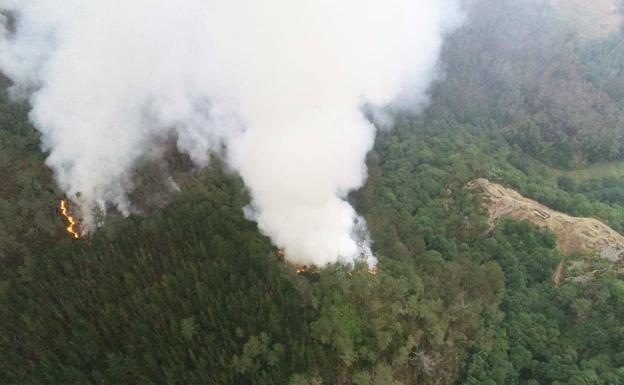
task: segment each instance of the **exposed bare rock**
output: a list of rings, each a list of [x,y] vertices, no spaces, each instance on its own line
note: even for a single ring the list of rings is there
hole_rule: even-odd
[[[566,254],[575,252],[588,253],[596,252],[602,257],[614,262],[624,259],[624,237],[597,219],[591,218],[573,217],[551,209],[533,200],[524,197],[514,190],[484,179],[478,179],[467,184],[469,188],[478,189],[484,191],[484,202],[488,209],[490,220],[494,223],[498,218],[506,217],[521,220],[528,220],[537,225],[552,230],[557,236],[557,246]]]

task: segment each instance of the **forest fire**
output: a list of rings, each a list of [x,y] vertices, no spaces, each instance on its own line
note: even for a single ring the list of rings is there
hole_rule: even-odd
[[[76,229],[76,220],[71,216],[67,207],[67,204],[65,200],[61,200],[60,205],[60,209],[62,213],[62,214],[66,219],[68,221],[69,225],[66,229],[67,232],[71,234],[74,238],[78,239],[79,235]]]
[[[319,269],[314,267],[310,268],[306,265],[297,265],[296,268],[296,272],[299,274],[306,272],[311,272],[318,273]],[[371,275],[376,275],[378,274],[378,270],[377,266],[367,268],[367,272]],[[348,271],[347,274],[348,276],[352,276],[352,271]]]
[[[314,265],[296,265],[296,270],[297,274],[308,273],[319,274],[321,270],[320,268]]]

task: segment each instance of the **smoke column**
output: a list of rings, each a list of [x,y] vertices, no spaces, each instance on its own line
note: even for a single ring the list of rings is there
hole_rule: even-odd
[[[375,129],[362,112],[363,105],[383,107],[399,97],[414,108],[426,101],[426,90],[436,73],[436,64],[444,35],[457,25],[461,18],[456,0],[180,0],[5,0],[0,8],[16,17],[15,32],[0,28],[0,69],[14,81],[12,96],[28,98],[32,106],[30,118],[43,135],[43,148],[51,153],[46,162],[53,170],[58,184],[81,209],[87,231],[94,227],[93,208],[117,207],[125,215],[133,210],[126,196],[132,189],[130,171],[140,157],[156,151],[159,140],[173,133],[178,139],[177,145],[200,167],[208,162],[210,153],[219,152],[239,172],[251,193],[252,201],[244,212],[294,263],[323,265],[338,261],[350,263],[363,255],[371,266],[376,262],[362,236],[366,226],[345,199],[349,192],[361,186],[366,178],[365,155],[372,147]]]

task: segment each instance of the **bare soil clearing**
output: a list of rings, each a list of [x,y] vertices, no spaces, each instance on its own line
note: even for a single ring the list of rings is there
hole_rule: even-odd
[[[566,254],[577,252],[585,254],[597,253],[604,258],[614,262],[624,259],[624,237],[599,220],[593,218],[573,217],[551,209],[533,200],[524,197],[514,190],[484,179],[478,179],[469,183],[468,188],[479,189],[484,192],[484,203],[488,209],[490,220],[494,223],[497,219],[505,217],[520,220],[528,220],[541,227],[551,229],[557,236],[557,246]]]

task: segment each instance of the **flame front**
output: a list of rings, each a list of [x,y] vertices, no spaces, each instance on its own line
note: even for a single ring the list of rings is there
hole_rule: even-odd
[[[70,215],[68,209],[67,210],[67,205],[65,200],[61,200],[60,204],[60,208],[63,215],[66,219],[68,221],[69,225],[66,229],[67,232],[71,234],[74,238],[78,239],[79,235],[75,228],[76,226],[76,222],[74,218]]]
[[[310,269],[307,265],[296,265],[296,272],[299,274],[306,272],[311,272],[318,273],[319,271],[317,267],[316,269],[313,265]],[[368,268],[367,271],[370,275],[377,275],[379,271],[377,266],[373,266]],[[352,271],[348,271],[345,273],[349,276],[352,276],[353,272]]]

